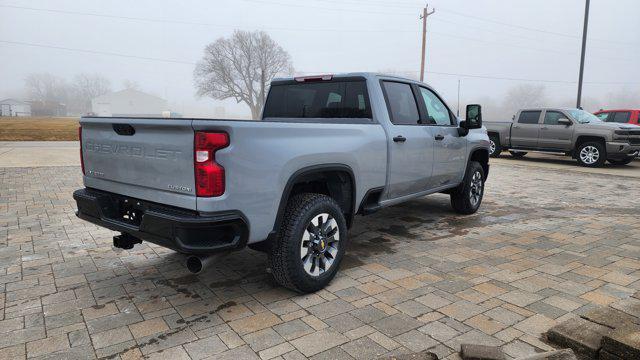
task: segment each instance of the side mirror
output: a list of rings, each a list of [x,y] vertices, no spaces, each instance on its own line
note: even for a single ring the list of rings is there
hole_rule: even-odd
[[[565,118],[560,118],[557,120],[557,124],[559,125],[570,126],[572,125],[572,123],[569,119]]]
[[[474,129],[478,129],[482,127],[482,120],[481,105],[477,104],[470,104],[466,106],[466,117],[465,121],[461,123],[461,127],[462,127],[468,130]]]

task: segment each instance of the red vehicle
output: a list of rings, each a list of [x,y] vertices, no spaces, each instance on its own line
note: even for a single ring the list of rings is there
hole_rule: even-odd
[[[605,122],[626,123],[640,125],[640,110],[624,109],[618,109],[616,110],[601,110],[594,113],[599,119]]]

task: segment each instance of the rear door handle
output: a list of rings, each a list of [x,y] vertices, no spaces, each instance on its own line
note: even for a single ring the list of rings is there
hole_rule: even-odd
[[[439,134],[435,136],[435,140],[440,141],[444,139],[444,136],[440,134]]]
[[[396,136],[393,139],[394,142],[405,142],[407,140],[404,136],[400,135]]]

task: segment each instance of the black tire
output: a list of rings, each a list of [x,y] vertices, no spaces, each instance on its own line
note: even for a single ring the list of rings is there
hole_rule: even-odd
[[[577,161],[579,165],[587,167],[599,167],[603,166],[606,160],[606,152],[605,148],[603,144],[599,142],[586,142],[579,145],[576,151],[575,156]],[[583,156],[583,152],[593,152],[597,158],[596,160],[594,157]]]
[[[484,193],[485,172],[481,164],[475,161],[470,161],[466,170],[463,182],[451,192],[450,196],[452,208],[458,213],[467,215],[475,213],[480,207]],[[477,193],[477,189],[472,193],[472,189],[476,174],[479,174],[480,180],[479,198],[475,201],[473,195]]]
[[[630,164],[634,159],[633,157],[630,157],[626,159],[608,159],[608,162],[614,165],[622,166]]]
[[[318,291],[326,286],[333,278],[337,272],[341,261],[343,257],[347,239],[347,230],[346,221],[339,205],[331,198],[323,194],[305,193],[294,196],[288,203],[282,223],[269,254],[269,262],[274,280],[281,285],[298,292],[307,293]],[[333,258],[327,270],[316,276],[310,275],[304,267],[301,247],[303,242],[303,236],[313,220],[321,214],[327,214],[335,220],[337,227],[338,243],[333,249],[337,249],[335,256],[330,254]],[[328,262],[328,256],[325,251],[323,259]],[[325,248],[329,249],[329,240]],[[324,241],[321,248],[325,249]],[[316,266],[318,270],[322,266]]]
[[[527,153],[528,152],[514,151],[510,151],[511,156],[514,158],[523,158]]]
[[[501,146],[499,137],[495,135],[491,135],[490,134],[489,139],[492,144],[490,144],[489,155],[489,156],[494,158],[499,157],[502,151],[502,147]]]

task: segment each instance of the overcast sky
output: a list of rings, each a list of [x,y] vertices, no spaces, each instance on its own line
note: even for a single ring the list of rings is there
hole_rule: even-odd
[[[184,1],[142,0],[131,1],[63,0],[0,0],[0,97],[13,96],[23,89],[24,78],[30,73],[47,72],[69,79],[81,72],[102,74],[110,80],[115,90],[120,89],[125,78],[139,83],[141,89],[167,98],[175,111],[193,115],[203,115],[222,102],[196,98],[193,83],[193,64],[199,60],[206,45],[220,37],[230,36],[234,29],[265,30],[291,55],[296,71],[308,73],[333,73],[355,71],[394,71],[418,74],[420,62],[421,21],[419,17],[424,2],[408,0],[188,0]],[[427,82],[432,85],[455,107],[458,78],[462,83],[462,98],[470,102],[487,96],[498,99],[512,86],[522,83],[543,83],[552,97],[575,99],[584,8],[584,0],[431,0],[437,12],[429,17],[427,47]],[[616,89],[625,88],[635,90],[640,87],[640,0],[591,0],[584,94],[588,97],[598,97]],[[226,101],[227,113],[248,114],[248,108]],[[484,78],[471,76],[539,80],[535,82]]]

